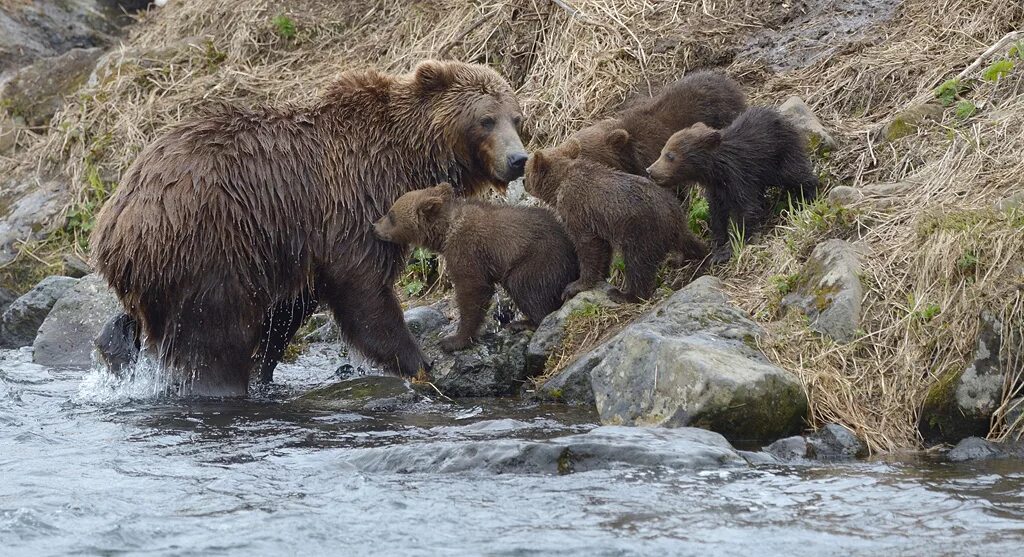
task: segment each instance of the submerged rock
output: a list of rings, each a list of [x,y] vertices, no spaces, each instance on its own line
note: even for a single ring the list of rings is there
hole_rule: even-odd
[[[17,348],[31,345],[36,337],[38,330],[60,297],[78,282],[78,279],[59,276],[51,276],[44,279],[31,290],[14,301],[0,317],[0,348]]]
[[[1001,403],[1005,376],[1000,361],[1002,322],[989,312],[981,312],[973,357],[967,368],[959,372],[953,372],[940,379],[929,391],[920,415],[919,429],[927,442],[953,442],[969,436],[984,435],[988,433],[992,415]]]
[[[778,109],[795,127],[805,134],[808,142],[808,148],[813,152],[820,154],[828,153],[837,147],[837,143],[803,99],[796,96],[791,96]]]
[[[391,376],[364,376],[345,380],[312,390],[299,398],[295,403],[320,409],[335,411],[393,411],[410,406],[424,399],[405,379]]]
[[[605,426],[586,433],[545,440],[526,440],[506,439],[479,441],[411,443],[353,451],[347,462],[363,472],[392,473],[462,473],[467,472],[565,474],[625,466],[663,467],[673,469],[703,469],[746,465],[746,460],[719,434],[696,428],[662,429]]]
[[[817,245],[800,274],[797,289],[783,300],[783,306],[799,308],[811,320],[810,329],[826,335],[839,342],[850,342],[858,336],[863,288],[860,281],[861,266],[859,257],[851,244],[843,240],[831,239]]]
[[[763,332],[745,313],[728,303],[717,278],[708,276],[699,278],[575,363],[552,380],[573,384],[578,391],[588,378],[602,423],[675,427],[693,425],[716,431],[734,439],[761,439],[778,438],[799,429],[807,409],[807,399],[799,382],[785,371],[770,363],[756,346],[756,339]],[[572,375],[572,380],[564,380],[563,375]]]
[[[39,328],[34,344],[33,362],[55,368],[84,369],[91,367],[94,342],[101,331],[113,318],[124,311],[121,303],[102,277],[95,274],[91,274],[78,281],[59,298]]]
[[[960,462],[984,460],[1003,458],[1024,458],[1024,442],[994,442],[978,437],[970,437],[962,440],[945,455],[950,462]]]
[[[849,429],[838,424],[831,423],[824,426],[807,438],[807,456],[821,460],[846,460],[864,457],[868,454],[867,445],[861,440]]]

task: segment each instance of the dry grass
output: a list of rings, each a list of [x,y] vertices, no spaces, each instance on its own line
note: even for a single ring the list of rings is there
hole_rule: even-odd
[[[985,105],[972,117],[960,122],[949,108],[943,119],[891,144],[875,141],[871,132],[899,110],[932,97],[931,89],[964,69],[989,46],[1024,23],[1024,10],[1018,0],[907,0],[875,41],[863,41],[806,68],[775,74],[749,59],[732,59],[738,47],[762,26],[781,22],[779,2],[746,0],[689,1],[601,0],[359,1],[192,0],[147,14],[95,86],[85,88],[54,120],[53,125],[14,159],[0,163],[3,171],[66,175],[76,187],[77,199],[67,213],[82,212],[96,196],[88,176],[114,183],[142,147],[160,131],[213,99],[243,102],[307,102],[342,70],[370,65],[389,71],[405,71],[420,59],[442,55],[497,66],[517,89],[528,117],[527,130],[532,147],[548,145],[613,110],[632,94],[644,95],[696,66],[723,65],[747,87],[754,103],[777,104],[793,93],[802,96],[836,135],[841,147],[818,165],[830,183],[850,185],[907,180],[915,184],[888,208],[865,202],[839,215],[821,209],[796,213],[761,243],[752,246],[723,274],[735,301],[762,321],[769,333],[763,344],[769,356],[804,379],[811,397],[814,422],[835,421],[854,427],[876,451],[917,445],[916,414],[926,388],[943,372],[965,365],[982,308],[1002,314],[1008,335],[1008,391],[1021,391],[1020,335],[1013,336],[1022,319],[1021,254],[1024,248],[1018,217],[989,211],[993,201],[1021,187],[1024,122],[1021,69],[995,84],[977,81],[984,63],[970,77],[976,84],[964,97]],[[776,277],[795,273],[817,240],[839,236],[852,238],[865,255],[864,337],[841,347],[810,333],[798,317],[778,315]],[[603,317],[594,328],[581,327],[559,359],[599,340],[609,323]],[[923,323],[922,304],[937,304],[942,312]],[[969,273],[957,264],[969,251],[978,261]],[[294,36],[273,22],[283,14],[293,23]],[[1014,434],[997,422],[994,435]]]

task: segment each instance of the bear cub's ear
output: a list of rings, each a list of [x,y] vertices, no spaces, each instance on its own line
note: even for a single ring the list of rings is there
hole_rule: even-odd
[[[624,147],[630,142],[630,135],[627,130],[619,128],[609,133],[607,140],[610,145],[618,147]]]
[[[450,68],[445,62],[434,60],[426,60],[418,64],[414,71],[415,81],[420,90],[427,92],[433,92],[443,90],[450,86],[454,79],[454,76]]]
[[[435,187],[436,191],[441,198],[445,200],[449,200],[454,199],[455,194],[453,186],[447,182],[442,182]]]

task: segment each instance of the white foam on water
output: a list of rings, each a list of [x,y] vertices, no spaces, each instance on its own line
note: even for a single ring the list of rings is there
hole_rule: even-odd
[[[105,404],[130,401],[147,400],[164,397],[171,393],[172,383],[170,375],[156,362],[147,356],[140,356],[138,362],[121,375],[115,375],[108,370],[105,365],[98,363],[85,375],[77,394],[73,399],[77,402]]]

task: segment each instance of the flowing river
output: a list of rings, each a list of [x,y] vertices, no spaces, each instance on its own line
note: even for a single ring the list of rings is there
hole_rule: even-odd
[[[540,406],[518,401],[477,400],[428,404],[414,411],[357,414],[305,409],[291,402],[298,394],[330,380],[334,370],[316,365],[282,365],[274,390],[249,401],[184,401],[157,398],[143,380],[121,386],[101,373],[52,370],[32,364],[30,350],[0,351],[0,554],[5,555],[439,555],[1018,555],[1024,546],[1024,461],[1008,460],[956,465],[919,457],[838,464],[727,466],[697,469],[661,464],[610,465],[571,473],[538,473],[527,466],[489,467],[494,451],[515,440],[541,440],[585,433],[596,427],[594,415],[560,406]],[[463,466],[434,466],[414,456],[440,453],[458,455]],[[366,466],[368,450],[387,466]]]

